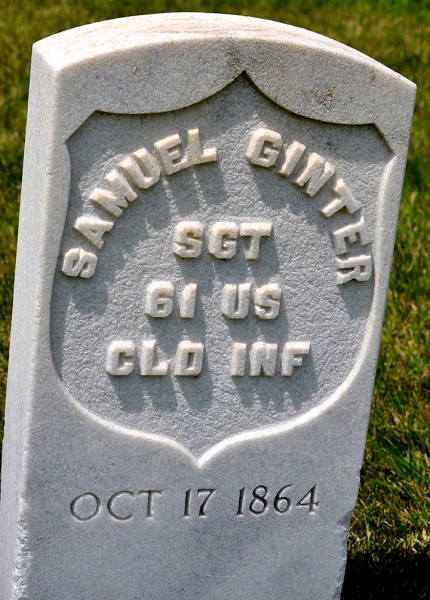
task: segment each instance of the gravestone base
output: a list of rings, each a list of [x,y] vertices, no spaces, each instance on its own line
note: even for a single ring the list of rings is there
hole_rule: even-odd
[[[22,544],[18,564],[31,566],[31,578],[25,568],[15,580],[17,599],[21,592],[34,599],[61,598],[65,600],[88,597],[88,589],[95,598],[236,598],[255,597],[305,599],[316,597],[323,599],[339,598],[346,561],[346,537],[358,490],[362,445],[353,441],[366,435],[368,415],[359,399],[364,390],[358,387],[356,396],[349,397],[320,417],[282,435],[243,444],[240,450],[223,452],[200,466],[178,450],[107,428],[100,437],[100,424],[83,417],[79,410],[65,403],[56,409],[61,418],[53,429],[34,440],[34,451],[40,458],[39,475],[30,482],[22,512],[25,528],[19,533]],[[267,508],[260,500],[253,503],[254,514],[249,508],[255,487],[259,496],[265,494],[262,485],[267,489]],[[292,501],[279,501],[275,510],[275,494],[285,486],[289,486],[282,495]],[[204,516],[198,514],[208,493],[197,490],[214,490],[204,509]],[[192,490],[189,506],[189,517],[184,517],[187,490]],[[246,495],[239,515],[240,490],[246,487]],[[70,425],[75,433],[73,441],[65,436]],[[313,487],[315,491],[314,499],[308,493]],[[153,491],[149,508],[149,490]]]

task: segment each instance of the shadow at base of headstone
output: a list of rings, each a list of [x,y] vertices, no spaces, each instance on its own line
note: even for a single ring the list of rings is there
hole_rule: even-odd
[[[348,559],[341,600],[428,600],[430,596],[430,551],[426,553],[417,554],[397,553],[377,558],[368,554],[361,554]]]

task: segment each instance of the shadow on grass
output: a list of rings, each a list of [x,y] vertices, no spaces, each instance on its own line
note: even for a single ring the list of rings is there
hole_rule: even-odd
[[[430,600],[430,550],[429,553],[410,555],[404,554],[394,554],[377,559],[370,555],[358,555],[348,560],[341,600]]]

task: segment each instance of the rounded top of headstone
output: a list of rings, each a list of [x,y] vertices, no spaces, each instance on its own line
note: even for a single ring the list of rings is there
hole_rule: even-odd
[[[221,90],[244,71],[263,93],[278,105],[299,115],[328,122],[347,124],[375,124],[395,153],[408,138],[408,125],[415,101],[415,84],[369,57],[345,45],[318,34],[297,27],[262,19],[233,15],[201,13],[169,13],[128,17],[90,24],[56,34],[34,44],[34,63],[41,61],[41,68],[52,77],[61,90],[74,87],[74,93],[80,93],[73,82],[88,72],[88,86],[85,90],[86,97],[91,86],[91,96],[106,97],[99,109],[119,113],[162,112],[193,104]],[[149,89],[146,73],[148,69],[162,77],[166,87],[160,95]],[[121,103],[113,101],[117,94],[112,92],[115,87],[120,91]],[[81,103],[75,100],[73,104],[78,107]]]
[[[151,44],[177,40],[202,38],[207,39],[209,35],[218,38],[233,37],[247,39],[251,38],[274,43],[289,43],[296,46],[304,46],[331,52],[384,69],[387,73],[393,74],[415,86],[414,84],[368,56],[346,45],[324,36],[302,28],[265,19],[245,16],[210,13],[194,13],[182,12],[132,16],[98,22],[78,27],[55,34],[37,42],[34,46],[57,67],[62,67],[87,58],[95,58],[107,52],[126,50],[141,44]]]

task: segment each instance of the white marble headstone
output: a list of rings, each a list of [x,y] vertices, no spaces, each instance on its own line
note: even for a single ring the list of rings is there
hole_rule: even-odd
[[[77,28],[37,42],[33,54],[13,320],[1,505],[0,596],[12,600],[203,599],[287,598],[299,600],[339,598],[344,573],[348,527],[357,495],[415,94],[413,83],[364,55],[320,35],[269,21],[224,15],[172,14],[121,19]]]

